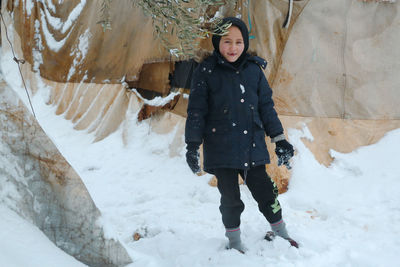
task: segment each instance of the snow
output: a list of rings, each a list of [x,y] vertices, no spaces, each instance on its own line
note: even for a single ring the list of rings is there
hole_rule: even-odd
[[[400,149],[400,129],[389,132],[376,144],[360,148],[348,154],[331,151],[334,161],[329,168],[319,164],[300,139],[314,139],[305,125],[300,129],[287,129],[290,141],[298,151],[292,162],[292,175],[288,191],[279,197],[289,234],[301,244],[299,249],[292,248],[285,240],[278,238],[273,242],[263,241],[263,235],[269,228],[246,186],[241,186],[242,199],[247,207],[242,215],[242,239],[248,251],[243,255],[233,250],[225,250],[226,241],[219,211],[219,194],[217,189],[209,186],[210,175],[198,176],[192,174],[184,160],[184,147],[179,150],[178,156],[171,157],[169,151],[178,127],[163,136],[152,131],[150,121],[137,122],[135,113],[127,114],[124,126],[129,142],[125,146],[122,141],[122,128],[100,142],[93,143],[94,136],[87,132],[73,130],[73,124],[62,116],[55,116],[55,107],[46,105],[50,88],[42,86],[33,98],[33,104],[40,124],[81,177],[102,214],[102,222],[108,237],[117,237],[126,247],[134,260],[133,266],[255,266],[396,266],[400,249],[400,166],[397,154]],[[77,262],[57,248],[34,226],[3,206],[0,206],[2,234],[0,240],[0,266],[79,266]],[[1,58],[2,71],[8,84],[24,99],[26,97],[11,57],[7,54]],[[134,233],[138,233],[143,237],[137,241],[133,240]],[[164,100],[156,99],[153,104],[162,104]]]
[[[175,57],[179,58],[179,49],[175,48],[176,49],[170,49],[169,52],[171,55],[171,56],[175,56]]]
[[[56,12],[56,8],[52,3],[52,1],[48,0],[43,2],[43,0],[39,0],[45,5],[44,11],[46,16],[46,20],[42,20],[42,23],[48,22],[52,28],[59,31],[63,34],[70,30],[72,26],[76,20],[79,16],[86,4],[86,0],[81,0],[73,9],[69,14],[68,18],[64,21],[57,17],[52,16],[50,12],[49,13],[49,9],[54,13]]]
[[[71,267],[86,266],[71,256],[65,253],[57,247],[34,225],[25,220],[11,210],[0,203],[0,215],[1,213],[0,227],[2,230],[0,233],[0,266],[15,267],[27,266],[34,267],[54,266],[63,267]]]
[[[51,1],[39,0],[48,8],[44,8],[44,12],[41,8],[40,11],[40,20],[42,28],[43,33],[48,47],[55,52],[57,52],[63,47],[71,32],[71,30],[74,26],[74,22],[77,20],[86,4],[86,0],[83,0],[78,3],[70,13],[67,19],[63,21],[59,18],[52,16],[49,11],[50,7]],[[56,39],[52,33],[53,30],[60,31],[61,34],[67,34],[64,38],[60,40],[56,40]]]
[[[35,28],[34,41],[35,39],[35,45],[32,49],[32,54],[34,59],[34,63],[33,70],[36,72],[40,72],[40,65],[43,64],[43,59],[41,51],[43,50],[43,46],[40,31],[40,21],[36,19],[35,22],[34,26]]]
[[[154,99],[149,100],[145,98],[144,99],[136,89],[132,89],[132,90],[145,104],[155,106],[162,106],[170,102],[176,95],[181,94],[178,92],[174,92],[169,94],[165,97],[158,96],[153,98]]]
[[[56,11],[56,7],[52,2],[51,0],[45,0],[44,4],[46,8],[44,9],[47,9],[51,10],[54,14]],[[42,2],[43,4],[43,1]]]
[[[77,65],[78,66],[82,63],[86,56],[89,49],[89,42],[92,36],[89,29],[86,29],[85,33],[84,33],[80,36],[78,40],[78,44],[75,47],[71,52],[70,55],[74,58],[73,63],[70,69],[67,78],[68,81],[75,73]]]
[[[41,20],[41,24],[43,33],[48,47],[55,52],[57,52],[63,47],[71,32],[68,33],[66,37],[60,40],[56,40],[52,33],[50,31],[46,22],[46,19],[44,14],[42,10],[40,10]]]
[[[241,84],[240,83],[240,88],[243,95],[245,92],[245,87]]]
[[[26,0],[26,6],[24,10],[26,10],[28,17],[31,15],[32,10],[34,6],[33,2],[31,1],[33,0]]]

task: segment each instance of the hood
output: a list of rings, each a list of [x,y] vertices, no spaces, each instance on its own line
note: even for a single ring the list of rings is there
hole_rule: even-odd
[[[248,30],[246,25],[241,19],[233,17],[227,17],[223,19],[219,25],[220,26],[225,25],[223,24],[231,23],[233,27],[234,26],[238,27],[241,32],[243,38],[244,44],[244,49],[242,53],[242,57],[246,53],[249,47],[249,35]],[[218,53],[219,51],[219,43],[222,35],[218,35],[218,29],[216,35],[215,33],[212,37],[212,43],[214,48]]]

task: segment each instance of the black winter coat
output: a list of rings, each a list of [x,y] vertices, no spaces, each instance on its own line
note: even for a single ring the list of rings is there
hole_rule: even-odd
[[[185,142],[189,144],[195,143],[199,144],[203,143],[204,167],[205,172],[213,173],[213,169],[222,168],[248,169],[255,166],[270,163],[269,156],[265,141],[265,134],[273,137],[283,133],[283,128],[275,110],[272,98],[272,91],[261,68],[265,69],[267,62],[260,57],[247,55],[238,68],[234,67],[229,63],[218,53],[214,52],[199,65],[194,72],[191,87],[187,112],[187,119],[185,129]]]

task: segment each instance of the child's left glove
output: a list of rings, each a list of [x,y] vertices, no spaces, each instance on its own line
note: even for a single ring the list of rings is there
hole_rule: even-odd
[[[189,143],[187,146],[186,159],[186,161],[192,172],[196,174],[200,173],[201,169],[200,170],[199,160],[200,156],[198,150],[200,145],[196,144]]]
[[[286,169],[291,169],[291,167],[289,161],[293,156],[294,155],[294,151],[293,147],[286,139],[275,142],[276,146],[275,152],[278,158],[278,166],[280,166],[283,164],[288,168]]]

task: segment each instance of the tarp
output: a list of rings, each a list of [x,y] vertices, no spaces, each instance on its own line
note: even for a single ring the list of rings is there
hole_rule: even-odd
[[[14,20],[14,27],[21,39],[23,57],[31,64],[35,71],[39,71],[43,77],[53,81],[64,82],[79,82],[83,81],[94,83],[120,83],[123,78],[131,81],[136,80],[143,64],[156,61],[164,61],[170,57],[166,50],[161,47],[159,43],[155,41],[151,20],[139,10],[133,7],[131,0],[124,0],[112,1],[110,12],[110,18],[112,22],[112,30],[103,31],[102,25],[98,24],[101,18],[101,1],[78,0],[58,1],[45,0],[39,1],[10,0],[4,1],[2,10],[12,12]]]
[[[400,28],[399,1],[325,0],[306,0],[294,1],[289,28],[282,28],[288,9],[288,0],[247,1],[239,0],[236,6],[227,6],[219,10],[221,15],[240,16],[251,29],[250,49],[269,61],[265,72],[273,89],[276,108],[286,129],[307,127],[314,139],[304,141],[321,163],[328,164],[332,161],[329,151],[349,152],[361,146],[376,142],[389,130],[400,127],[400,107],[397,103],[400,98],[400,75],[400,54],[398,47],[400,40]],[[12,27],[15,31],[14,45],[21,47],[20,55],[29,62],[24,67],[24,72],[31,82],[31,90],[35,90],[35,76],[32,71],[39,72],[44,82],[52,88],[49,103],[57,106],[57,114],[63,114],[75,123],[76,129],[94,131],[99,141],[124,124],[126,111],[135,108],[138,114],[154,114],[158,108],[150,108],[134,91],[126,90],[123,80],[133,86],[156,91],[165,97],[169,90],[169,76],[173,71],[173,59],[154,36],[151,21],[140,9],[133,7],[130,0],[111,1],[112,30],[104,32],[98,22],[100,18],[100,1],[75,0],[67,1],[18,1],[3,2],[3,8],[12,14]],[[271,164],[267,167],[274,178],[287,180],[290,173]],[[173,107],[173,112],[184,117],[188,98],[183,95]],[[212,47],[209,38],[200,41],[202,50],[211,51]],[[167,130],[175,125],[159,122]],[[5,43],[4,32],[1,43]],[[184,146],[177,141],[177,146]],[[139,112],[145,106],[145,111]]]
[[[366,3],[361,1],[339,0],[333,1],[322,0],[309,2],[293,26],[285,48],[277,74],[273,84],[275,98],[280,114],[299,116],[351,119],[400,120],[399,90],[400,54],[398,47],[400,41],[400,24],[399,3],[381,2],[374,2]]]

